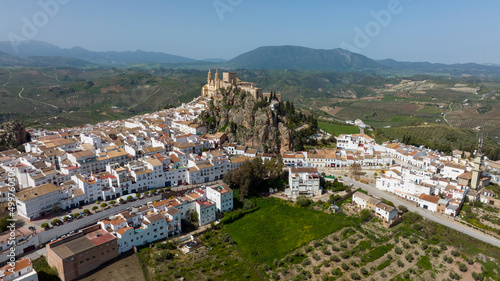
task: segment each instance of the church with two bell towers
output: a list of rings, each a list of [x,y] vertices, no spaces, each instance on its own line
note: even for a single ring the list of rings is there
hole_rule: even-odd
[[[255,87],[254,83],[248,82],[244,82],[239,79],[236,72],[223,72],[222,81],[220,77],[218,70],[217,69],[214,78],[210,69],[209,68],[207,79],[207,84],[202,87],[201,93],[202,97],[213,98],[219,89],[236,88],[242,91],[248,92],[250,94],[256,99],[262,99],[263,97],[262,89]]]

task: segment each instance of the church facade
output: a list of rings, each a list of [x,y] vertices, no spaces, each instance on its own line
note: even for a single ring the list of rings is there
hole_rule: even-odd
[[[209,70],[207,80],[207,84],[202,87],[201,93],[202,97],[213,98],[219,89],[226,89],[229,87],[236,88],[242,91],[247,92],[257,99],[263,99],[263,94],[262,89],[255,87],[254,83],[248,82],[244,82],[239,79],[236,72],[223,72],[223,76],[221,81],[218,70],[217,69],[214,78],[210,69]]]

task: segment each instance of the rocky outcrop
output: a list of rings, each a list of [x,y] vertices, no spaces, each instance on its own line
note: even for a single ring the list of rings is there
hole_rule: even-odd
[[[275,111],[271,110],[269,103],[264,100],[255,98],[246,92],[235,89],[229,88],[225,90],[221,90],[214,96],[204,119],[214,123],[216,131],[225,131],[230,141],[256,148],[260,148],[261,151],[278,152],[289,151],[293,146],[293,135],[291,131],[286,125],[287,121],[285,117],[278,116]]]
[[[26,131],[24,126],[21,122],[17,121],[11,121],[0,124],[0,150],[15,148],[20,145],[31,140],[30,134]]]

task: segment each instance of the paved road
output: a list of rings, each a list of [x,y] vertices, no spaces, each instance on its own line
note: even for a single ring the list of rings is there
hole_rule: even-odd
[[[457,222],[450,218],[444,217],[443,216],[415,206],[414,204],[394,195],[380,190],[370,185],[364,184],[356,181],[346,177],[341,178],[348,184],[353,183],[355,187],[360,187],[367,191],[371,194],[377,197],[386,199],[392,201],[396,206],[403,205],[407,207],[411,211],[419,213],[422,216],[428,219],[453,229],[470,236],[487,243],[495,246],[500,248],[500,240],[474,229]]]

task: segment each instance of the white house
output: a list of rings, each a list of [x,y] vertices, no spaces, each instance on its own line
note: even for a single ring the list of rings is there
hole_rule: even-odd
[[[398,209],[381,202],[379,202],[376,206],[375,211],[376,215],[388,223],[391,223],[397,218],[398,214]]]
[[[295,198],[302,195],[310,197],[321,194],[320,180],[320,176],[316,168],[289,168],[289,188],[285,189],[285,193],[288,197]]]
[[[222,212],[231,211],[233,208],[233,191],[225,183],[220,185],[210,186],[206,188],[207,199],[213,202],[215,202],[216,206],[218,212]]]
[[[38,277],[37,273],[33,268],[33,264],[29,258],[23,258],[16,261],[14,265],[8,264],[1,268],[0,269],[0,281],[38,281]]]

